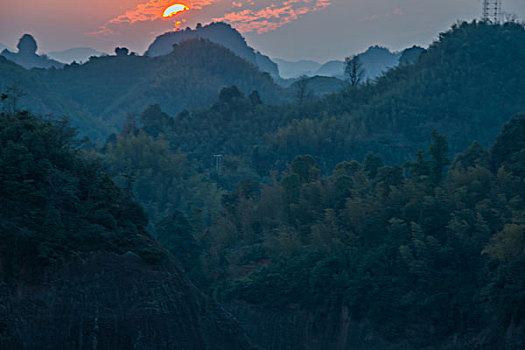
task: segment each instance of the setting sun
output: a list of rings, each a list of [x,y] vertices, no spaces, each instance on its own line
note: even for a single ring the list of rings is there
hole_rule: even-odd
[[[190,9],[186,6],[182,4],[174,4],[165,9],[164,14],[163,12],[163,17],[167,18],[175,15],[178,13],[189,10]]]

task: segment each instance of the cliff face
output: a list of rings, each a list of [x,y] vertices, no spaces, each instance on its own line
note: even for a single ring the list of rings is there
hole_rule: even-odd
[[[222,308],[206,299],[186,278],[174,262],[169,259],[161,265],[153,267],[131,252],[121,255],[113,253],[100,252],[76,255],[59,263],[54,267],[24,273],[8,282],[0,268],[0,349],[209,349],[253,349],[236,323]]]
[[[223,304],[225,308],[235,316],[249,337],[264,348],[270,350],[315,350],[319,349],[328,350],[369,350],[390,349],[387,342],[371,330],[369,326],[364,322],[359,323],[352,320],[346,308],[342,308],[336,312],[321,312],[317,314],[296,308],[291,308],[284,310],[273,310],[239,301],[229,301]]]
[[[358,321],[354,319],[347,308],[342,307],[337,310],[318,310],[314,312],[309,312],[299,308],[271,309],[237,300],[229,300],[222,304],[238,320],[242,328],[251,339],[266,350],[380,350],[423,349],[430,350],[453,349],[492,349],[497,350],[520,349],[524,346],[525,323],[521,320],[513,319],[507,325],[495,323],[482,330],[473,331],[467,334],[455,334],[447,339],[433,340],[433,325],[413,324],[406,332],[406,338],[394,338],[375,328],[365,320]]]

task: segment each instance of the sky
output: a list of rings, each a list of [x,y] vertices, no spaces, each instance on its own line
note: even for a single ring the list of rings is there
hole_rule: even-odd
[[[89,47],[110,53],[118,46],[125,46],[141,55],[157,35],[176,29],[176,22],[180,22],[181,27],[194,27],[198,23],[206,24],[213,21],[223,21],[229,23],[243,34],[251,46],[267,55],[292,60],[309,59],[321,62],[343,58],[363,51],[371,45],[381,45],[396,51],[414,45],[427,46],[443,32],[459,20],[470,20],[481,17],[481,0],[182,0],[6,0],[0,0],[0,43],[13,48],[24,33],[31,33],[38,42],[40,53],[63,50],[73,47]],[[503,10],[521,19],[525,19],[525,0],[503,0]],[[185,4],[189,9],[170,18],[163,18],[162,14],[167,7],[176,3]]]

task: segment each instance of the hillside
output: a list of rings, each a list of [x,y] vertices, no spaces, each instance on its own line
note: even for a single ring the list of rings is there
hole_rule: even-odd
[[[340,161],[350,158],[362,159],[369,149],[379,153],[389,162],[401,162],[417,148],[424,149],[428,144],[427,137],[434,128],[448,137],[452,154],[465,149],[475,140],[488,147],[493,141],[501,126],[510,116],[525,110],[525,87],[521,82],[525,77],[522,67],[525,60],[525,29],[517,24],[491,25],[476,22],[462,24],[445,33],[413,64],[403,65],[390,71],[375,83],[332,95],[310,108],[307,116],[303,115],[303,120],[278,130],[269,140],[267,148],[274,154],[289,154],[288,161],[298,154],[310,154],[322,161],[322,166],[332,167]],[[319,117],[324,112],[330,117]]]
[[[147,56],[153,57],[165,55],[171,53],[173,49],[173,45],[179,44],[186,40],[198,38],[203,38],[229,49],[237,55],[257,67],[263,72],[267,72],[275,78],[279,77],[279,71],[277,65],[268,57],[263,55],[247,45],[246,41],[238,31],[226,23],[216,22],[204,26],[198,25],[195,29],[187,28],[184,30],[166,33],[157,37],[149,47],[145,54]]]
[[[27,71],[1,58],[0,65],[0,85],[4,90],[17,82],[26,93],[26,97],[20,100],[21,106],[37,113],[51,113],[62,116],[67,111],[74,125],[81,127],[82,133],[96,139],[100,139],[121,128],[127,113],[140,111],[150,104],[158,104],[171,113],[176,113],[186,109],[194,109],[212,104],[216,99],[221,88],[225,86],[237,85],[245,94],[257,90],[264,101],[271,102],[281,101],[285,98],[280,89],[267,74],[262,73],[250,64],[223,47],[204,40],[195,39],[180,44],[171,54],[155,58],[131,55],[124,51],[115,56],[94,57],[82,65],[73,64],[60,69],[42,69]]]
[[[251,167],[263,171],[262,176],[275,169],[282,170],[298,154],[310,154],[318,160],[323,171],[329,171],[338,163],[346,159],[364,159],[366,153],[371,150],[381,154],[386,163],[401,163],[417,149],[425,149],[428,145],[428,136],[434,128],[447,137],[452,153],[461,152],[476,140],[486,147],[492,143],[501,126],[510,116],[525,110],[525,86],[519,82],[525,78],[522,68],[525,57],[525,33],[522,27],[514,24],[490,25],[479,23],[465,23],[445,33],[412,64],[404,64],[390,71],[376,82],[338,92],[320,99],[303,98],[301,103],[283,105],[279,107],[260,105],[249,113],[228,115],[227,111],[213,107],[199,111],[198,122],[184,124],[187,132],[174,138],[183,151],[197,153],[208,147],[206,141],[195,147],[184,147],[186,135],[205,135],[209,132],[204,125],[215,125],[217,111],[230,121],[213,130],[218,140],[228,139],[228,147],[213,146],[252,162]],[[300,101],[296,85],[291,91],[295,100]],[[258,146],[251,150],[240,145]],[[183,120],[176,117],[175,124]],[[238,135],[235,139],[228,135]],[[241,135],[251,135],[244,139]]]
[[[14,114],[0,114],[0,196],[4,204],[0,207],[0,286],[0,348],[5,349],[112,348],[171,349],[253,349],[233,320],[218,306],[202,295],[188,280],[176,259],[157,243],[145,230],[149,220],[143,209],[128,192],[117,187],[92,156],[79,151],[75,133],[66,123],[49,121],[22,112]]]
[[[158,104],[166,111],[171,114],[187,109],[210,105],[215,102],[221,88],[227,86],[236,86],[244,93],[249,94],[256,89],[263,100],[269,102],[283,100],[280,90],[269,76],[256,70],[253,66],[224,47],[202,39],[194,39],[182,43],[176,46],[170,54],[151,59],[151,65],[156,68],[149,76],[131,89],[121,98],[107,107],[106,113],[111,113],[118,110],[124,106],[133,107],[137,110],[148,104]]]
[[[0,346],[20,337],[52,342],[37,335],[50,333],[56,340],[70,333],[71,347],[88,343],[101,334],[110,343],[109,328],[135,336],[107,346],[117,348],[170,347],[160,342],[166,338],[180,348],[191,348],[190,343],[226,349],[250,347],[240,330],[221,310],[222,306],[235,316],[245,333],[259,345],[269,349],[377,350],[520,349],[525,343],[525,89],[525,27],[516,23],[456,23],[425,50],[415,46],[400,53],[400,64],[377,79],[354,85],[331,77],[300,78],[287,89],[277,88],[271,77],[223,46],[201,38],[181,41],[167,54],[154,57],[129,55],[127,49],[117,48],[115,56],[95,58],[82,65],[70,65],[61,70],[26,70],[5,60],[0,63],[12,75],[20,74],[43,104],[68,101],[62,108],[85,109],[88,115],[103,115],[113,134],[84,152],[64,123],[42,121],[25,113],[0,118],[0,163],[0,193],[6,204],[0,212],[0,250],[6,262],[0,261],[0,272],[7,271],[0,297],[1,310],[16,310],[35,327],[25,327],[11,312],[0,324]],[[49,315],[74,326],[49,330],[33,315]],[[370,49],[368,58],[390,57],[390,51],[378,47]],[[198,294],[180,270],[184,270],[194,284],[221,306]],[[14,110],[10,94],[2,97],[4,110]],[[85,295],[87,310],[74,303],[78,294]],[[38,280],[36,288],[25,281]]]

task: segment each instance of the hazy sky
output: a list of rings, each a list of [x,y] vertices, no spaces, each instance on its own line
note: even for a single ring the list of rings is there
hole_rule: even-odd
[[[39,52],[46,52],[74,47],[87,46],[111,53],[116,46],[125,46],[141,54],[157,35],[175,29],[175,21],[180,21],[184,27],[219,20],[228,22],[242,32],[251,46],[270,56],[288,59],[312,59],[322,62],[333,59],[338,59],[362,51],[371,45],[378,44],[397,50],[416,44],[427,45],[437,37],[438,33],[447,29],[458,20],[469,20],[480,17],[482,0],[234,0],[189,0],[183,1],[155,0],[0,0],[0,43],[14,48],[21,34],[28,33],[34,35],[39,45]],[[515,14],[520,19],[525,18],[525,0],[503,0],[503,7],[506,12]],[[191,9],[168,19],[161,18],[165,8],[176,3],[186,4]]]

